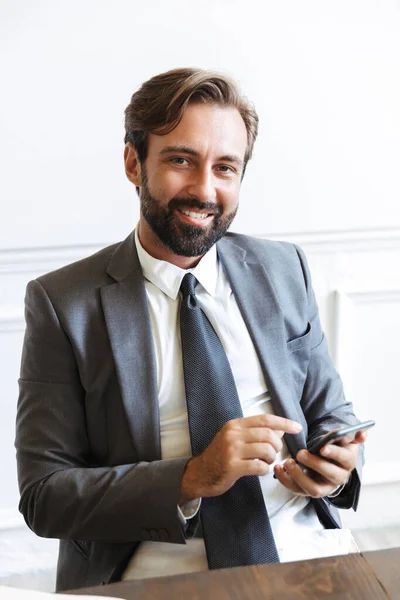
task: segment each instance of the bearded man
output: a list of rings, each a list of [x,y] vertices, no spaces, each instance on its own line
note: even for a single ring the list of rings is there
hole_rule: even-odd
[[[363,433],[344,446],[326,446],[317,457],[305,449],[331,429],[358,422],[344,396],[341,381],[331,362],[320,323],[305,256],[297,246],[226,233],[237,212],[241,182],[257,136],[259,117],[233,81],[222,75],[198,69],[177,69],[154,77],[140,86],[126,110],[125,171],[140,197],[140,220],[126,240],[28,283],[26,299],[26,333],[22,358],[16,444],[21,497],[20,508],[30,528],[40,536],[60,538],[57,591],[126,579],[308,558],[349,551],[349,534],[341,530],[337,508],[356,508],[359,496]]]

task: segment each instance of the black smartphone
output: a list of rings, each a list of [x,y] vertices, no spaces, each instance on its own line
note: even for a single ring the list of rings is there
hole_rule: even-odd
[[[327,433],[308,448],[309,453],[318,454],[321,448],[327,444],[332,444],[343,445],[351,442],[355,438],[357,431],[366,431],[375,425],[375,421],[371,420],[357,424],[357,425],[335,429]]]

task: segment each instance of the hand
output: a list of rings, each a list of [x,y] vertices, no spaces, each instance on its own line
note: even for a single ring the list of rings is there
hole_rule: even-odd
[[[294,434],[301,432],[302,426],[294,421],[273,415],[264,414],[255,416],[230,420],[224,426],[216,435],[207,448],[198,456],[191,459],[188,463],[182,479],[179,505],[194,498],[218,496],[230,489],[239,478],[245,475],[266,475],[269,471],[269,465],[275,461],[276,455],[282,448],[282,443],[281,439],[284,433]]]
[[[358,451],[358,444],[365,442],[368,435],[364,432],[358,432],[354,440],[342,446],[334,444],[326,444],[320,451],[321,456],[312,454],[305,450],[299,451],[296,456],[296,460],[307,468],[303,470],[293,459],[289,459],[282,465],[275,465],[274,470],[275,477],[288,489],[297,494],[319,498],[329,495],[335,488],[346,483],[357,463]]]

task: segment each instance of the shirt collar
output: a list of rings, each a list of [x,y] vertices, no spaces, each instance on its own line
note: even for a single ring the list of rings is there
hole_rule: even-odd
[[[141,244],[138,235],[138,229],[136,226],[135,233],[135,242],[139,260],[144,277],[152,283],[173,300],[177,299],[183,277],[188,273],[192,273],[208,294],[212,296],[215,294],[218,275],[218,262],[216,249],[215,245],[202,257],[196,267],[186,270],[166,261],[159,260],[148,254]]]

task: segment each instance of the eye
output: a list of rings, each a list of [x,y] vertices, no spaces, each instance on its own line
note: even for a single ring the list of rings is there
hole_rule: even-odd
[[[218,165],[217,169],[222,173],[225,174],[235,173],[235,169],[232,167],[228,165]]]
[[[172,157],[170,160],[173,164],[178,165],[183,165],[188,164],[188,160],[186,158],[182,157]]]

